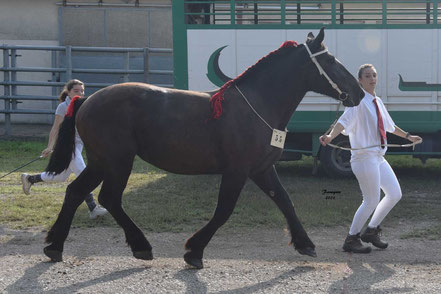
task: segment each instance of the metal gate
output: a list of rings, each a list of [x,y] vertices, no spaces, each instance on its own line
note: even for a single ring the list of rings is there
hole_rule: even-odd
[[[3,52],[3,65],[0,69],[3,74],[3,81],[0,81],[0,86],[3,86],[3,92],[0,99],[4,101],[4,109],[0,108],[0,113],[5,115],[5,135],[10,135],[12,122],[11,115],[18,114],[34,115],[39,114],[54,114],[57,104],[57,96],[66,82],[74,77],[82,80],[88,89],[96,90],[116,83],[132,81],[149,83],[165,87],[173,87],[172,77],[173,73],[171,62],[172,49],[164,48],[119,48],[97,47],[53,46],[26,46],[2,45],[0,48]],[[19,52],[43,52],[50,55],[50,66],[24,66],[18,65]],[[20,87],[30,87],[34,89],[45,87],[51,89],[51,94],[47,95],[24,94],[20,92]],[[19,104],[28,101],[47,101],[36,109],[19,108]],[[22,80],[18,77],[18,73],[35,73],[37,78],[33,80]],[[161,62],[152,65],[152,61],[160,61],[161,57],[166,56],[166,60],[170,60],[170,65],[161,66]],[[52,101],[51,107],[43,106],[48,101]],[[39,79],[38,75],[47,74]]]

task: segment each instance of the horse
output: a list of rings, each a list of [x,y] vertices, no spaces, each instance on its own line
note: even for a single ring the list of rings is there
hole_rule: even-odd
[[[98,197],[99,203],[106,208],[119,225],[123,228],[127,242],[135,258],[149,260],[153,258],[152,247],[142,232],[121,207],[122,197],[136,155],[147,162],[168,172],[187,175],[210,174],[221,174],[221,181],[217,204],[212,219],[186,241],[184,259],[187,264],[198,269],[203,268],[203,251],[215,233],[228,219],[232,213],[244,184],[249,177],[267,196],[274,201],[285,217],[291,234],[291,243],[300,254],[316,257],[315,246],[308,236],[297,216],[289,195],[280,182],[274,164],[281,156],[283,149],[270,144],[274,130],[283,130],[302,99],[309,90],[343,101],[343,105],[350,107],[358,105],[364,94],[357,81],[339,61],[329,53],[323,44],[324,32],[322,27],[316,38],[310,32],[304,44],[288,41],[216,91],[202,92],[157,87],[141,83],[127,83],[112,85],[96,92],[86,99],[73,99],[60,129],[55,147],[46,170],[52,173],[59,173],[68,167],[74,146],[75,125],[84,143],[87,159],[87,165],[83,172],[68,186],[61,210],[54,224],[47,234],[44,252],[53,262],[61,261],[63,249],[76,210],[88,194],[102,182],[102,187]]]

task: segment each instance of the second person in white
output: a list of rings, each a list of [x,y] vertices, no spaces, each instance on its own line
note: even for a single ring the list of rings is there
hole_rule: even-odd
[[[30,190],[32,185],[39,182],[65,182],[72,172],[77,176],[84,170],[86,166],[82,156],[83,143],[77,132],[75,138],[75,151],[69,166],[65,171],[57,175],[52,175],[46,172],[34,175],[22,174],[21,178],[23,190],[26,195],[30,195]],[[58,131],[66,113],[69,104],[72,98],[76,96],[84,97],[84,85],[82,81],[75,79],[68,81],[59,97],[60,103],[56,110],[54,123],[50,132],[49,138],[48,147],[42,151],[41,156],[48,157],[51,153],[55,145],[58,135]],[[95,219],[99,216],[106,214],[107,210],[100,206],[94,201],[93,194],[89,194],[86,198],[85,201],[89,209],[89,215],[91,219]]]
[[[358,181],[363,197],[362,203],[355,214],[347,237],[343,246],[343,251],[358,253],[367,253],[371,252],[371,247],[363,245],[361,241],[371,243],[375,246],[384,250],[389,244],[380,240],[381,231],[380,224],[401,198],[402,194],[399,182],[389,163],[384,158],[387,148],[386,131],[414,142],[422,140],[419,136],[411,135],[396,126],[380,98],[376,96],[375,90],[377,82],[377,72],[373,65],[365,64],[360,67],[358,74],[360,84],[365,91],[365,95],[358,106],[346,108],[344,112],[328,135],[320,136],[321,145],[325,146],[341,133],[348,135],[351,147],[355,149],[376,146],[370,148],[351,151],[351,168]],[[366,229],[361,233],[363,227],[371,215],[373,215]],[[386,194],[380,201],[381,189]]]

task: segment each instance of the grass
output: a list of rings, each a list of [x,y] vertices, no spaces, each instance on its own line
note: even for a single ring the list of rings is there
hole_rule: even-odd
[[[404,234],[402,234],[401,238],[403,239],[416,238],[425,238],[431,240],[436,240],[441,239],[440,233],[441,231],[441,224],[432,224],[434,225],[430,225],[426,228],[420,229],[414,229]]]
[[[123,205],[126,211],[144,231],[164,232],[196,231],[210,219],[216,206],[220,177],[216,175],[188,176],[170,174],[154,167],[137,158],[123,198]],[[313,161],[311,157],[304,157],[302,161],[277,163],[276,167],[282,182],[289,193],[294,204],[298,215],[306,227],[317,226],[349,226],[354,213],[360,204],[361,197],[357,181],[353,178],[347,179],[330,179],[321,174],[315,177],[311,175]],[[43,171],[48,160],[42,159],[0,180],[0,225],[21,229],[30,227],[49,228],[55,220],[61,207],[67,183],[37,184],[32,187],[31,196],[23,195],[19,178],[22,172],[37,173]],[[403,192],[403,198],[386,219],[385,224],[395,225],[401,220],[426,221],[436,224],[441,222],[441,159],[429,159],[424,166],[420,161],[409,156],[392,156],[388,158],[400,181]],[[279,228],[285,226],[284,217],[271,200],[249,180],[243,191],[232,216],[225,226],[228,229],[264,227],[269,228]],[[17,167],[37,157],[46,146],[46,142],[36,141],[0,141],[0,176]],[[77,212],[73,223],[74,227],[101,226],[118,226],[112,218],[108,216],[92,222],[88,218],[86,205],[82,204]],[[411,231],[405,236],[441,238],[441,225],[432,225],[425,231]],[[321,192],[325,189],[331,191],[340,191],[333,199],[329,199]],[[97,187],[95,195],[100,191]],[[69,181],[74,179],[73,174]]]

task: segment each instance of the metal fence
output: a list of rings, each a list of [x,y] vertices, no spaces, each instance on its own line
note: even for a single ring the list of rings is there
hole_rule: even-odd
[[[249,0],[184,0],[186,23],[192,25],[217,25],[221,26],[232,25],[312,25],[310,24],[339,26],[356,25],[405,25],[438,26],[441,22],[441,8],[438,0],[307,0],[267,0],[263,1]]]
[[[0,109],[0,113],[5,114],[5,135],[10,135],[11,129],[11,115],[16,114],[54,114],[57,103],[57,97],[60,90],[68,80],[79,74],[91,74],[104,75],[117,74],[122,75],[121,82],[136,81],[141,81],[147,83],[151,83],[151,77],[155,75],[173,75],[173,70],[167,69],[151,69],[150,60],[152,55],[159,55],[163,54],[172,55],[172,49],[164,48],[116,48],[94,47],[56,46],[30,46],[2,45],[0,48],[3,52],[3,65],[0,69],[3,74],[3,81],[0,81],[0,86],[3,86],[3,95],[0,95],[0,100],[4,100],[4,109]],[[76,54],[89,54],[84,52],[94,53],[99,55],[108,54],[117,54],[123,59],[121,68],[82,68],[73,66],[73,59]],[[22,56],[17,53],[22,50],[45,51],[51,54],[51,67],[30,67],[17,65],[17,57]],[[18,90],[20,86],[35,87],[51,87],[51,95],[26,95],[20,94]],[[22,109],[18,107],[19,103],[30,100],[39,101],[52,101],[52,105],[51,109],[46,108],[38,109]],[[17,79],[17,72],[30,73],[47,73],[51,75],[51,80],[26,81]],[[90,82],[86,79],[82,79],[88,88],[102,88],[115,83],[109,82]],[[131,57],[138,54],[142,61],[141,68],[135,69],[131,68]],[[172,83],[158,83],[152,82],[156,85],[166,87],[173,87]],[[138,77],[135,79],[131,77]]]

